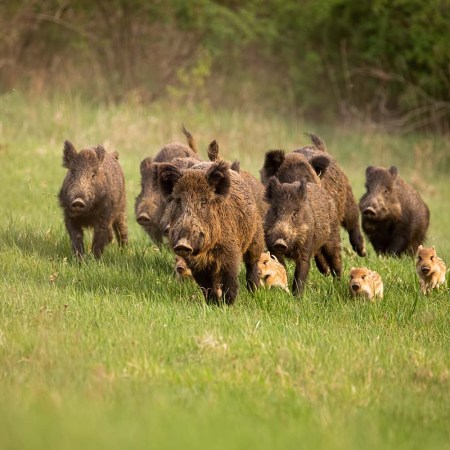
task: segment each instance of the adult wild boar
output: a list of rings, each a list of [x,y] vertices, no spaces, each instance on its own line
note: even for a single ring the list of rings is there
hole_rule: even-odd
[[[271,176],[276,176],[281,182],[290,183],[304,179],[322,186],[325,191],[329,194],[335,203],[338,221],[349,234],[350,243],[359,256],[365,256],[366,252],[365,246],[359,223],[359,210],[349,180],[334,158],[326,150],[325,144],[318,136],[310,135],[314,146],[306,146],[287,154],[282,150],[273,150],[266,153],[264,165],[261,171],[261,180],[265,185]]]
[[[404,253],[414,255],[418,246],[424,242],[429,223],[430,214],[427,206],[415,189],[399,177],[397,168],[393,166],[388,169],[381,167],[368,166],[366,170],[366,193],[361,197],[359,205],[362,215],[362,227],[373,246],[377,254],[389,254],[398,256]]]
[[[158,178],[161,192],[168,205],[170,227],[169,232],[169,240],[176,254],[185,258],[194,278],[202,289],[207,302],[219,303],[222,297],[227,304],[232,304],[238,293],[238,276],[240,261],[245,260],[247,288],[253,291],[259,284],[257,263],[263,248],[263,232],[261,220],[253,197],[248,195],[247,188],[238,173],[229,169],[228,164],[223,161],[214,163],[201,163],[188,169],[181,169],[169,163],[159,165]]]
[[[336,209],[333,201],[324,189],[313,183],[307,182],[304,178],[301,182],[287,183],[280,183],[277,177],[271,176],[266,188],[266,198],[270,205],[264,224],[265,238],[268,249],[273,254],[283,263],[285,257],[293,259],[296,264],[293,286],[293,293],[301,296],[309,271],[311,258],[315,256],[317,262],[323,259],[330,268],[333,276],[340,277],[342,270],[339,225],[336,215]]]
[[[87,227],[93,227],[94,231],[92,250],[96,258],[100,257],[105,247],[113,238],[113,230],[120,246],[127,244],[126,203],[124,174],[118,161],[118,152],[107,153],[102,146],[87,148],[77,152],[72,143],[66,140],[63,151],[63,164],[68,170],[59,193],[59,202],[63,212],[66,227],[70,237],[75,255],[80,257],[84,255],[83,229]]]
[[[195,142],[191,134],[183,126],[183,130],[188,142],[188,146],[180,143],[175,143],[169,144],[163,147],[154,158],[148,157],[143,160],[140,165],[141,181],[141,191],[136,198],[135,205],[135,213],[137,221],[143,228],[152,240],[158,245],[162,243],[164,231],[164,226],[162,222],[165,206],[160,194],[157,179],[157,167],[158,163],[167,162],[184,158],[191,163],[200,161]]]

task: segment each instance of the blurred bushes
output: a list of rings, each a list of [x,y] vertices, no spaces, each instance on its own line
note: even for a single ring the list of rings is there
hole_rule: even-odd
[[[273,108],[280,113],[295,112],[315,121],[362,120],[404,131],[428,128],[449,132],[450,114],[450,0],[377,0],[358,2],[350,0],[246,0],[164,0],[18,0],[0,3],[0,86],[3,91],[20,86],[39,94],[57,89],[67,93],[75,92],[93,99],[115,102],[129,99],[147,102],[166,96],[181,103],[201,101],[217,104]]]

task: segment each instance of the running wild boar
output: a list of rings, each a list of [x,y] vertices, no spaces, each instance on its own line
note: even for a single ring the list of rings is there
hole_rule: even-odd
[[[320,271],[319,261],[324,260],[334,276],[340,278],[342,270],[339,228],[334,202],[322,188],[303,179],[301,183],[282,183],[274,176],[270,178],[266,190],[266,199],[270,205],[264,224],[266,243],[269,251],[275,255],[284,266],[284,256],[293,259],[296,264],[294,279],[292,290],[294,294],[301,295],[309,272],[311,258],[316,256],[316,262]]]
[[[356,268],[352,267],[350,270],[350,277],[349,286],[352,296],[366,298],[371,301],[373,301],[377,298],[383,298],[383,284],[380,274],[365,267]]]
[[[178,143],[169,144],[163,147],[154,158],[148,157],[143,160],[140,165],[141,183],[141,191],[136,198],[135,205],[135,213],[137,221],[149,236],[156,244],[160,245],[163,241],[164,231],[165,227],[162,220],[164,214],[165,206],[160,194],[157,178],[157,171],[158,163],[167,162],[178,160],[177,165],[182,165],[181,159],[185,159],[188,166],[200,161],[195,142],[191,134],[183,126],[183,131],[187,139],[189,146]]]
[[[229,169],[228,164],[223,161],[214,163],[200,164],[187,169],[181,169],[170,163],[161,164],[158,171],[158,179],[161,192],[166,202],[169,219],[169,240],[176,254],[184,258],[195,280],[201,288],[207,302],[233,304],[238,293],[238,275],[240,263],[243,258],[246,268],[247,288],[252,291],[259,285],[257,262],[262,251],[264,239],[261,220],[253,197],[248,195],[247,188],[238,173]]]
[[[264,165],[260,172],[262,181],[265,185],[271,176],[275,176],[283,183],[290,183],[304,180],[320,185],[331,197],[335,203],[338,220],[344,229],[348,232],[350,243],[359,256],[365,256],[366,252],[364,240],[359,226],[359,210],[349,180],[334,158],[327,152],[325,144],[321,139],[313,135],[309,135],[314,145],[306,146],[287,154],[282,150],[273,150],[266,153]]]
[[[262,253],[258,262],[258,272],[260,279],[260,283],[264,286],[269,288],[274,287],[278,287],[284,290],[289,293],[287,275],[285,267],[279,262],[275,255],[271,255],[269,251]]]
[[[398,256],[404,254],[414,255],[418,246],[424,242],[429,222],[430,213],[427,206],[419,195],[410,185],[400,178],[397,168],[393,166],[388,169],[380,167],[369,166],[366,170],[366,193],[361,197],[359,205],[362,215],[362,223],[363,229],[373,246],[377,254],[387,254]]]
[[[419,281],[422,294],[428,294],[433,288],[438,288],[445,283],[445,278],[447,269],[445,263],[441,258],[437,256],[435,246],[428,248],[419,245],[416,255],[417,259],[416,264],[416,271],[419,276]]]
[[[64,214],[65,224],[71,240],[73,250],[76,256],[80,257],[84,256],[83,229],[92,227],[94,231],[92,250],[95,257],[100,257],[106,245],[113,239],[113,231],[120,246],[127,243],[126,203],[124,174],[118,161],[118,152],[107,153],[102,146],[87,148],[77,152],[72,143],[65,141],[63,152],[63,167],[68,169],[59,194],[59,202]]]

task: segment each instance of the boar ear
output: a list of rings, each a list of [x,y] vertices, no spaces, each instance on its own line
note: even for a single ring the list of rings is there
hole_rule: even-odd
[[[224,161],[219,161],[214,164],[210,167],[206,173],[206,179],[209,185],[213,187],[214,191],[217,195],[226,196],[229,192],[231,184],[231,179],[229,171],[229,165]]]
[[[424,247],[421,245],[419,245],[416,252],[416,254],[417,256],[422,249]]]
[[[230,169],[234,171],[239,173],[240,171],[240,162],[237,160],[235,160],[231,165]]]
[[[63,153],[63,167],[67,168],[71,168],[70,167],[73,161],[77,154],[77,152],[75,148],[71,142],[67,140],[66,140],[64,144]]]
[[[261,170],[261,180],[264,184],[268,181],[270,177],[275,175],[279,168],[282,164],[285,158],[285,154],[283,150],[272,150],[266,153],[263,167]]]
[[[218,144],[216,140],[213,140],[210,144],[208,148],[208,157],[210,161],[217,161],[219,158],[219,148]]]
[[[182,127],[182,131],[186,138],[189,146],[194,153],[198,153],[196,143],[192,135],[186,128],[183,123]]]
[[[393,178],[397,177],[398,173],[398,170],[396,166],[391,166],[389,169],[389,171]]]
[[[161,163],[158,167],[158,176],[159,186],[163,195],[166,197],[170,196],[176,183],[182,177],[182,172],[175,166],[169,163]]]
[[[281,184],[279,180],[275,176],[271,176],[265,190],[265,200],[269,202],[270,203],[272,199],[274,199],[281,186]]]
[[[105,148],[101,145],[99,145],[95,148],[95,152],[99,161],[100,165],[103,162],[106,152]]]
[[[151,168],[152,163],[153,161],[151,157],[148,157],[141,161],[140,166],[140,173],[142,177],[146,176]]]
[[[366,169],[366,177],[367,177],[375,171],[375,167],[373,166],[368,166]]]
[[[330,163],[331,162],[329,158],[323,155],[320,155],[313,158],[309,161],[314,170],[319,177],[322,177],[323,175],[326,171]]]

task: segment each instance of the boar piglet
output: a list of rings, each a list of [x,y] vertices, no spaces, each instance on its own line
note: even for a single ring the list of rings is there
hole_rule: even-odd
[[[397,168],[393,166],[388,169],[370,166],[366,170],[366,193],[361,197],[359,205],[362,215],[362,223],[363,229],[373,246],[377,254],[389,254],[398,256],[404,253],[413,255],[419,245],[423,243],[429,223],[429,211],[427,206],[416,191],[407,183],[399,177]]]
[[[249,195],[245,184],[237,173],[229,169],[228,164],[223,161],[214,163],[202,164],[186,169],[181,169],[172,164],[160,164],[158,177],[161,192],[167,203],[167,210],[169,225],[169,240],[176,254],[184,258],[195,280],[201,288],[208,303],[219,303],[223,300],[228,304],[233,303],[238,293],[238,275],[240,263],[243,259],[246,266],[247,289],[253,290],[259,285],[257,262],[263,248],[263,233],[261,220],[253,197]]]
[[[124,174],[118,161],[118,152],[107,153],[102,146],[84,149],[78,152],[70,142],[66,141],[64,145],[63,156],[63,164],[68,170],[59,193],[59,202],[64,214],[65,224],[71,240],[74,253],[79,257],[84,256],[83,229],[87,227],[93,227],[94,231],[92,250],[95,257],[100,257],[106,245],[113,239],[113,230],[120,245],[127,244],[126,203]]]
[[[311,258],[315,257],[319,268],[318,259],[324,259],[335,277],[340,277],[342,272],[339,226],[333,201],[321,187],[306,181],[290,183],[280,183],[276,177],[271,177],[266,188],[266,198],[270,205],[264,224],[265,238],[268,249],[273,254],[284,264],[284,257],[294,259],[296,266],[292,291],[297,295],[301,295],[309,271]]]

